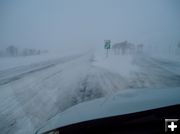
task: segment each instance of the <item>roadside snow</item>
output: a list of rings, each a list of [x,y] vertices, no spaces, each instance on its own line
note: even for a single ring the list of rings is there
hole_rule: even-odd
[[[166,69],[166,70],[171,72],[177,75],[180,75],[180,54],[173,54],[173,52],[170,56],[170,54],[158,54],[156,53],[153,55],[146,54],[145,56],[150,58],[150,59],[154,60],[154,63],[163,68]]]
[[[131,76],[132,72],[138,72],[139,70],[138,66],[135,63],[134,65],[133,59],[133,55],[114,55],[112,54],[108,57],[104,57],[97,55],[99,56],[95,57],[95,61],[94,61],[93,65],[101,67],[107,69],[112,72],[117,73],[122,76],[126,78],[132,77]]]
[[[78,54],[78,52],[74,52],[64,53],[62,52],[50,53],[51,52],[39,55],[28,56],[20,57],[0,57],[0,71],[6,70],[12,68],[13,68],[21,66],[26,66],[37,63],[42,62],[48,61],[60,58],[66,56],[71,55]]]
[[[160,53],[154,52],[153,54],[149,54],[147,53],[150,57],[164,61],[171,62],[180,62],[180,53],[171,52],[171,53],[168,52],[164,53],[158,52]]]

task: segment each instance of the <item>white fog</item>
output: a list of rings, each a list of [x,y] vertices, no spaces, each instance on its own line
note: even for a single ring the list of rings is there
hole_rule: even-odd
[[[0,3],[0,103],[0,134],[32,134],[44,132],[73,121],[66,116],[66,110],[72,116],[77,116],[76,120],[82,120],[73,111],[73,107],[81,113],[86,110],[86,102],[90,108],[89,102],[96,106],[98,112],[92,108],[95,116],[103,117],[99,111],[101,108],[101,102],[105,102],[105,105],[111,106],[110,102],[123,106],[125,101],[131,107],[130,111],[135,111],[139,108],[142,110],[147,109],[143,103],[141,107],[133,107],[136,102],[150,99],[152,102],[148,108],[151,108],[175,104],[180,104],[180,85],[180,1],[176,0],[105,0],[5,0],[1,0]],[[123,111],[115,109],[114,113],[123,113],[130,112],[126,108]],[[168,101],[158,100],[158,96],[163,97]],[[116,100],[112,99],[115,96],[121,96]],[[86,118],[91,119],[91,115]],[[157,100],[157,103],[152,100]]]

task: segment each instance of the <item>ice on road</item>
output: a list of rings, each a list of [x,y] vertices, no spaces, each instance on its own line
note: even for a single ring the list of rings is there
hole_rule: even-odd
[[[17,69],[9,69],[0,72],[0,132],[3,134],[30,134],[34,133],[50,119],[59,113],[64,111],[72,106],[82,102],[110,95],[117,91],[124,90],[131,88],[147,88],[161,87],[165,88],[174,87],[180,87],[180,76],[167,70],[163,64],[152,59],[141,55],[131,56],[132,55],[120,56],[122,55],[106,58],[99,58],[90,53],[78,55],[68,56],[46,62],[41,62],[38,64],[18,67]]]

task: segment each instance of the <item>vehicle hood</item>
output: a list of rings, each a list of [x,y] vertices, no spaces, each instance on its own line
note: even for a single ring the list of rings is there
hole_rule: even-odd
[[[98,99],[93,100],[78,104],[57,115],[51,119],[38,130],[37,129],[37,134],[40,134],[47,131],[57,128],[85,121],[96,119],[113,116],[126,114],[143,111],[173,105],[180,104],[180,87],[175,87],[177,88],[160,88],[162,89],[157,88],[151,89],[147,88],[141,89],[134,89],[122,90],[111,95]]]

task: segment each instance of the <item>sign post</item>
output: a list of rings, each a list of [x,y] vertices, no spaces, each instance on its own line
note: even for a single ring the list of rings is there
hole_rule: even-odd
[[[104,41],[105,45],[104,43],[104,47],[106,50],[106,57],[108,57],[109,50],[111,47],[111,40],[106,40]]]

